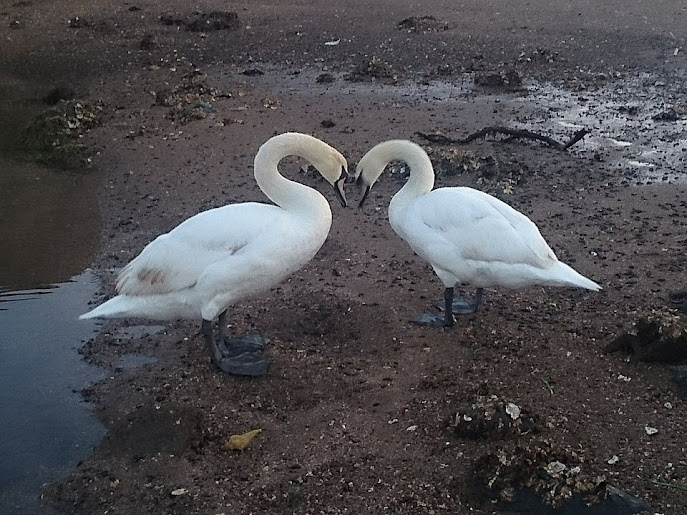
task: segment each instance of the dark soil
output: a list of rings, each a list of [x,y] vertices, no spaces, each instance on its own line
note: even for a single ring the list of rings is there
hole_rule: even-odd
[[[410,513],[490,513],[503,508],[511,487],[530,486],[535,497],[563,509],[568,496],[605,495],[610,484],[666,514],[682,514],[687,503],[686,406],[667,366],[603,352],[606,345],[629,332],[648,311],[676,309],[670,294],[687,289],[684,262],[687,198],[685,185],[629,186],[627,169],[534,142],[479,140],[458,149],[427,147],[438,166],[437,186],[468,185],[495,194],[532,218],[561,259],[604,286],[600,293],[555,288],[486,291],[484,308],[447,331],[414,326],[407,321],[440,299],[442,287],[431,271],[389,228],[385,207],[403,179],[402,166],[383,176],[363,209],[341,209],[331,195],[334,223],[328,240],[312,262],[266,296],[230,309],[231,332],[260,332],[271,339],[272,368],[265,377],[249,380],[222,375],[210,365],[195,322],[170,322],[165,332],[135,340],[119,340],[110,335],[131,321],[112,321],[82,349],[84,358],[107,369],[109,377],[85,392],[111,433],[68,477],[45,488],[45,501],[66,513]],[[57,2],[10,3],[1,9],[4,93],[7,98],[42,98],[59,86],[104,106],[101,124],[79,138],[91,151],[91,170],[103,181],[98,195],[103,219],[101,250],[94,264],[103,281],[101,300],[112,295],[116,273],[152,239],[199,211],[231,202],[266,201],[251,176],[252,160],[260,144],[277,132],[299,131],[317,135],[349,158],[349,170],[371,145],[388,138],[416,139],[415,132],[458,131],[463,135],[527,116],[503,107],[500,95],[527,95],[505,91],[514,80],[554,82],[579,91],[646,72],[675,87],[685,84],[685,7],[680,3],[592,2],[464,3],[387,1],[232,3],[205,2],[195,14],[182,2]],[[491,397],[517,405],[534,424],[475,437],[455,433],[455,413]],[[575,470],[574,477],[557,470],[556,499],[546,499],[549,489],[532,481],[556,460]],[[436,76],[450,84],[471,84],[450,100],[434,97],[427,86]],[[281,165],[286,175],[323,190],[321,180],[291,159]],[[117,358],[132,351],[156,357],[156,362],[134,370],[118,368]],[[226,451],[226,439],[253,429],[263,430],[245,451]],[[486,77],[488,88],[473,88],[476,71]],[[358,203],[355,188],[348,188],[350,204]],[[527,463],[528,477],[514,473]],[[237,15],[217,20],[224,9]]]

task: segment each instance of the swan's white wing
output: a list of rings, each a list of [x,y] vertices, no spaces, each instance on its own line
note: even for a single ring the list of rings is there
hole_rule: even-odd
[[[206,269],[213,264],[224,261],[245,249],[257,245],[268,229],[274,226],[276,219],[284,214],[283,210],[275,206],[256,203],[243,203],[205,211],[188,219],[168,233],[160,236],[153,241],[133,260],[121,271],[117,283],[117,292],[126,295],[144,295],[169,293],[193,287]]]
[[[535,224],[523,215],[497,199],[481,192],[467,188],[441,188],[419,198],[400,212],[395,224],[417,253],[435,265],[450,271],[456,258],[487,263],[525,264],[540,268],[549,266],[556,261],[555,255],[540,234]]]

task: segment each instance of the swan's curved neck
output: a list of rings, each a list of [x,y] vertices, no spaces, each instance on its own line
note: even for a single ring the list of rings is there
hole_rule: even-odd
[[[318,141],[314,138],[303,135],[287,133],[272,138],[260,147],[254,161],[254,176],[258,185],[268,198],[277,205],[289,211],[302,211],[321,210],[321,205],[326,205],[326,209],[329,210],[329,205],[325,198],[317,191],[307,186],[283,177],[278,170],[278,164],[285,157],[293,155],[301,157],[311,162],[316,158],[317,147]]]
[[[434,186],[434,172],[432,164],[425,151],[420,147],[413,143],[404,141],[398,141],[393,147],[389,149],[393,154],[393,159],[404,161],[408,167],[410,171],[409,179],[394,197],[395,203],[407,201],[425,194],[431,191]]]

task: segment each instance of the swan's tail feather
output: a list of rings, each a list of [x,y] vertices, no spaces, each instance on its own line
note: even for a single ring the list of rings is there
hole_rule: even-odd
[[[574,286],[594,291],[598,291],[602,289],[600,285],[580,274],[568,265],[559,262],[557,267],[558,267],[557,274],[558,278],[562,280],[565,285]]]
[[[133,298],[121,295],[119,295],[101,304],[92,310],[79,316],[80,320],[84,319],[99,318],[120,318],[130,316],[134,316],[132,308],[136,307],[131,305]]]

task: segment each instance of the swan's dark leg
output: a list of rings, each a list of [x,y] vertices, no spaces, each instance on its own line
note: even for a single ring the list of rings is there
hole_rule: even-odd
[[[427,325],[433,327],[451,327],[456,323],[453,314],[453,305],[454,291],[452,287],[450,287],[445,289],[444,294],[444,305],[443,309],[444,313],[444,318],[428,313],[423,313],[411,320],[411,322],[420,325]]]
[[[455,323],[455,319],[453,313],[454,291],[453,287],[447,287],[444,292],[444,299],[445,303],[444,310],[444,325],[447,327],[452,327]]]
[[[444,318],[428,313],[422,313],[410,321],[420,325],[428,325],[434,327],[452,327],[455,323],[454,314],[468,314],[475,313],[480,306],[483,295],[483,288],[478,288],[474,298],[469,302],[461,298],[454,298],[454,288],[446,288],[444,292],[444,302],[435,304],[439,309],[444,312]]]
[[[239,339],[231,340],[226,340],[226,311],[219,316],[219,338],[217,342],[213,337],[212,323],[206,320],[202,321],[202,332],[212,361],[222,371],[233,375],[254,376],[265,375],[272,360],[262,355],[267,343],[260,335],[249,335]]]
[[[471,314],[477,312],[482,300],[483,294],[483,288],[478,288],[474,297],[472,301],[468,301],[462,298],[454,298],[452,305],[452,310],[454,314]],[[441,304],[438,304],[443,311],[446,307],[441,305]]]

